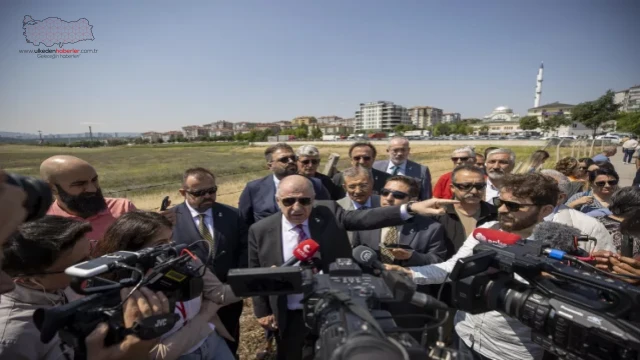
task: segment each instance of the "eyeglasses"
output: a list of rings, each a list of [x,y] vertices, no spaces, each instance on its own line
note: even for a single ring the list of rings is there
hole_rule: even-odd
[[[365,161],[370,161],[371,159],[371,157],[369,156],[356,156],[352,158],[354,159],[352,160],[358,161],[362,160],[361,159]]]
[[[195,197],[200,197],[204,196],[208,194],[215,194],[217,191],[217,186],[213,186],[213,187],[206,189],[199,190],[193,191],[189,191],[187,190],[186,192]]]
[[[608,184],[610,186],[617,186],[619,182],[619,180],[610,180],[608,181],[602,181],[594,182],[594,185],[598,187],[603,187]]]
[[[535,204],[520,203],[503,200],[499,198],[493,198],[493,203],[496,208],[500,208],[503,204],[507,208],[509,212],[516,212],[520,211],[521,207],[524,206],[538,206]]]
[[[301,163],[305,165],[307,165],[311,164],[315,165],[319,164],[320,160],[318,159],[309,159],[305,160],[302,160]]]
[[[479,191],[485,189],[487,184],[485,183],[452,183],[452,185],[460,190],[465,191],[469,191],[473,188],[474,188]]]
[[[382,190],[381,188],[380,194],[381,196],[386,197],[390,194],[396,199],[401,200],[403,200],[409,196],[409,194],[399,191],[395,191],[383,188]]]
[[[312,200],[310,197],[302,197],[298,198],[293,197],[289,198],[285,198],[281,199],[282,204],[287,207],[293,206],[296,202],[303,206],[307,206],[311,204]]]
[[[469,160],[469,157],[451,157],[451,159],[453,162],[457,162],[460,161],[465,162]]]
[[[294,162],[298,160],[297,156],[293,155],[291,156],[287,156],[277,159],[276,161],[286,164],[290,162]]]

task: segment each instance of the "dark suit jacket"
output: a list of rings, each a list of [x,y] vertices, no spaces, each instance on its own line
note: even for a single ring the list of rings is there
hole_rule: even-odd
[[[276,189],[272,173],[260,179],[254,180],[248,183],[241,194],[239,201],[239,208],[241,215],[245,221],[246,225],[249,226],[258,221],[280,211],[275,199]],[[312,181],[316,195],[316,200],[330,200],[329,195],[319,179],[313,178],[308,178]]]
[[[419,200],[424,200],[432,198],[432,183],[430,171],[428,167],[412,161],[408,159],[405,170],[405,175],[414,178],[419,181],[420,189],[420,193]],[[386,172],[389,164],[389,160],[380,160],[375,162],[374,163],[373,168],[383,172]]]
[[[443,226],[437,222],[427,217],[419,216],[414,216],[403,225],[398,240],[400,244],[408,245],[412,247],[414,251],[411,257],[406,260],[395,260],[394,263],[401,266],[420,266],[443,262],[448,250],[445,245],[445,236]],[[379,252],[380,248],[382,229],[370,230],[358,231],[353,233],[353,246],[365,245]]]
[[[447,260],[457,252],[467,238],[465,230],[453,206],[449,204],[446,208],[446,213],[435,217],[434,219],[444,226],[447,251],[447,255],[443,260]],[[495,206],[484,201],[480,201],[480,214],[475,227],[478,227],[486,222],[498,220],[498,214],[497,209]]]
[[[229,269],[247,267],[247,227],[236,208],[216,202],[212,207],[214,238],[216,249],[214,258],[207,265],[222,282],[226,281]],[[176,212],[176,223],[173,229],[173,241],[177,243],[191,244],[202,239],[185,202],[171,209]],[[196,255],[204,262],[209,254],[207,244],[199,243],[196,249]]]
[[[332,178],[322,173],[316,172],[314,177],[320,180],[323,185],[326,189],[330,197],[330,200],[336,201],[340,199],[341,195],[344,190],[340,187],[333,183]]]
[[[346,230],[359,230],[398,225],[403,223],[400,212],[399,207],[389,207],[356,211],[345,211],[333,201],[317,201],[314,206],[309,218],[309,226],[311,238],[319,244],[320,262],[324,273],[328,273],[330,264],[338,258],[351,258],[352,251],[347,235]],[[284,261],[282,254],[282,213],[276,213],[256,223],[249,228],[249,268],[263,267],[280,266]],[[286,324],[287,302],[287,296],[265,296],[253,298],[254,313],[259,318],[274,314],[280,329]]]
[[[387,179],[392,176],[384,172],[375,169],[371,169],[374,180],[374,185],[373,190],[374,194],[379,194],[381,189],[383,189],[386,183]],[[346,193],[344,189],[344,179],[342,173],[338,173],[333,177],[333,181],[340,190],[340,194],[339,199],[340,199],[346,196]]]

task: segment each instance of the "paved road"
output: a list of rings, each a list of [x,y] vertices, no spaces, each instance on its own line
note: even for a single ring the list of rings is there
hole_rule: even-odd
[[[635,158],[633,164],[629,165],[630,164],[623,164],[622,160],[623,158],[623,152],[619,149],[617,153],[611,160],[611,161],[614,166],[620,177],[620,186],[631,186],[636,174]]]

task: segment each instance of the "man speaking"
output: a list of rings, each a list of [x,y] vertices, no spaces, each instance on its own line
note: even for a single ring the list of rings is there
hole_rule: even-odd
[[[351,248],[347,235],[347,230],[367,230],[399,225],[416,214],[429,216],[443,213],[442,206],[458,202],[454,200],[433,199],[396,206],[358,211],[345,211],[333,201],[315,201],[314,186],[308,178],[298,175],[291,175],[281,180],[276,193],[276,200],[280,211],[250,226],[248,238],[249,248],[249,268],[279,266],[287,259],[291,257],[294,249],[301,241],[310,238],[319,243],[320,267],[324,272],[328,272],[330,264],[338,258],[351,258]],[[302,350],[307,333],[302,314],[301,294],[287,296],[271,296],[253,297],[254,312],[260,324],[266,329],[279,330],[276,339],[278,345],[277,354],[278,359],[302,359]]]

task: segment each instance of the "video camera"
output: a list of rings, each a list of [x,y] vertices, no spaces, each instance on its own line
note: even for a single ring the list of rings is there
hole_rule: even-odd
[[[478,245],[474,249],[474,255],[459,260],[450,275],[453,289],[453,307],[472,314],[483,313],[489,311],[498,311],[515,318],[532,329],[532,341],[563,359],[640,359],[640,289],[611,276],[601,275],[585,268],[592,267],[572,256],[560,255],[547,246],[535,241],[520,241],[514,245],[503,247],[487,243]],[[573,266],[546,257],[572,261]],[[579,264],[582,268],[575,267],[575,263]]]
[[[128,335],[134,335],[144,340],[154,339],[172,329],[179,316],[174,313],[176,301],[187,301],[201,295],[203,288],[204,265],[196,266],[192,261],[192,255],[188,251],[186,245],[165,244],[135,252],[120,251],[69,267],[64,272],[72,278],[71,288],[78,293],[88,296],[62,306],[46,309],[37,309],[34,314],[34,321],[41,333],[41,341],[48,344],[57,332],[63,342],[74,348],[76,359],[86,359],[85,339],[99,323],[106,322],[109,327],[104,346],[120,343]],[[170,301],[170,313],[148,317],[135,324],[132,328],[124,328],[122,305],[126,302],[121,300],[120,290],[125,287],[133,287],[137,289],[142,286],[164,293]],[[97,276],[108,273],[112,279]]]
[[[383,359],[387,360],[404,359],[424,359],[429,357],[427,351],[407,333],[397,328],[389,312],[379,309],[382,302],[395,302],[406,294],[396,294],[383,278],[363,273],[361,267],[351,259],[339,259],[330,265],[328,274],[313,274],[313,270],[297,267],[230,269],[227,280],[237,296],[259,296],[304,294],[303,305],[304,320],[310,331],[310,337],[315,340],[315,359],[329,360],[352,359]]]

